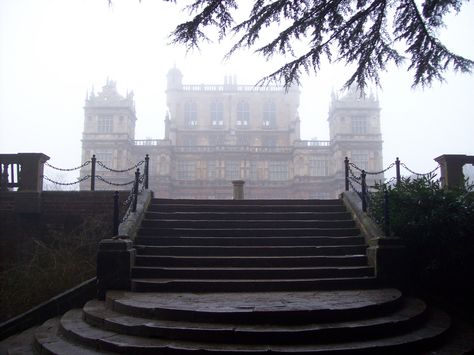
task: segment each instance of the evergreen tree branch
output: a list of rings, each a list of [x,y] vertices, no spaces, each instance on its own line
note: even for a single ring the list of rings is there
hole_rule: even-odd
[[[430,86],[434,80],[444,82],[444,78],[443,73],[451,66],[454,71],[459,71],[465,73],[470,73],[474,66],[473,61],[457,55],[448,50],[437,38],[432,35],[432,31],[429,23],[425,22],[414,0],[407,0],[398,6],[395,21],[395,27],[394,31],[397,36],[398,41],[405,40],[408,46],[406,52],[410,54],[412,60],[407,70],[414,70],[414,78],[413,87],[420,86]]]
[[[229,57],[236,51],[243,48],[250,49],[256,47],[255,52],[268,59],[277,54],[294,58],[259,82],[266,83],[270,81],[283,81],[287,88],[300,82],[302,71],[318,73],[324,56],[330,63],[335,54],[337,59],[355,67],[354,71],[346,83],[346,87],[355,84],[362,92],[371,81],[380,86],[380,73],[387,70],[388,63],[401,64],[404,58],[395,48],[395,44],[399,42],[405,43],[410,62],[408,69],[414,72],[413,86],[430,86],[434,80],[444,81],[443,73],[450,68],[467,74],[473,70],[474,62],[449,51],[434,35],[436,29],[443,26],[443,16],[452,10],[459,11],[463,0],[425,0],[420,11],[413,0],[272,0],[254,0],[253,6],[247,19],[235,25],[232,16],[232,11],[238,8],[235,0],[197,0],[187,8],[196,15],[188,22],[178,25],[173,34],[173,43],[180,43],[186,45],[188,49],[197,47],[201,41],[208,41],[204,29],[209,26],[219,27],[219,39],[224,38],[228,32],[241,35],[232,46],[225,58]],[[258,44],[264,30],[285,25],[272,39],[263,45]],[[309,41],[309,49],[298,54],[294,44],[305,39]],[[389,31],[387,24],[387,16],[391,15],[394,10],[394,25]]]

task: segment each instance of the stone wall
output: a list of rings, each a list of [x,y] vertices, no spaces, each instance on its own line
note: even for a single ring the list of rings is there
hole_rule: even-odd
[[[0,192],[0,271],[2,267],[2,262],[14,258],[20,251],[31,243],[31,239],[45,235],[52,232],[67,232],[72,230],[91,218],[99,219],[109,224],[112,235],[113,211],[113,200],[114,192],[110,191],[45,191],[43,192]],[[129,191],[120,191],[120,207],[128,195]]]

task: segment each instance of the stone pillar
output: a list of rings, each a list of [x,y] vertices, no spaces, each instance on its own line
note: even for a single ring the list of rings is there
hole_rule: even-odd
[[[440,177],[443,187],[448,188],[464,184],[464,177],[462,169],[464,164],[474,164],[474,156],[460,155],[442,155],[434,159],[440,165],[441,173],[441,177]]]
[[[40,153],[18,153],[18,160],[21,165],[21,176],[19,180],[19,191],[28,191],[41,192],[43,185],[43,179],[44,163],[50,158],[44,154]]]
[[[130,290],[131,282],[131,270],[134,264],[136,251],[132,246],[132,241],[127,238],[122,239],[118,237],[119,238],[107,239],[102,240],[99,244],[99,249],[97,257],[97,296],[99,300],[104,300],[107,290],[115,289]]]
[[[390,284],[400,287],[404,286],[406,282],[408,274],[409,266],[406,259],[406,248],[400,238],[394,237],[387,237],[377,237],[369,240],[369,246],[367,249],[367,254],[369,265],[374,266],[377,279],[383,283]]]
[[[244,187],[245,181],[241,180],[234,180],[232,181],[233,187],[233,199],[236,200],[243,200],[244,198]]]

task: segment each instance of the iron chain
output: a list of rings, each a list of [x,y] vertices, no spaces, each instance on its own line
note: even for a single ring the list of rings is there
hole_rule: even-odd
[[[90,164],[91,162],[92,161],[87,161],[80,166],[73,168],[59,168],[52,165],[47,162],[45,162],[45,165],[55,170],[61,171],[65,171],[65,172],[69,171],[73,171],[78,170]]]
[[[91,177],[90,175],[86,175],[83,177],[74,182],[66,183],[62,182],[58,182],[53,180],[49,178],[45,175],[41,176],[46,180],[57,185],[68,186],[77,184],[82,182],[90,178]]]
[[[369,175],[378,175],[384,173],[390,169],[394,166],[395,166],[395,163],[393,163],[388,166],[388,167],[381,171],[377,172],[370,172],[366,171],[366,174]],[[360,168],[353,163],[351,162],[349,162],[350,167],[351,166],[360,172],[364,171]]]
[[[406,170],[415,175],[420,176],[429,176],[433,174],[440,168],[440,165],[439,165],[434,169],[431,171],[427,173],[419,173],[415,172],[410,169],[403,163],[401,163],[401,167],[402,165]]]
[[[134,166],[127,169],[122,170],[118,170],[114,169],[108,167],[100,161],[97,161],[97,164],[107,170],[113,172],[117,173],[121,173],[128,172],[135,169],[145,163],[144,162],[143,160],[139,162]]]
[[[114,186],[125,186],[130,185],[134,183],[134,180],[130,181],[131,182],[121,183],[117,183],[111,182],[103,178],[102,176],[98,175],[97,174],[96,178],[101,181],[107,184]]]
[[[349,172],[351,176],[350,177],[354,180],[360,184],[361,177],[360,176],[358,177],[355,175],[351,169],[349,169]]]

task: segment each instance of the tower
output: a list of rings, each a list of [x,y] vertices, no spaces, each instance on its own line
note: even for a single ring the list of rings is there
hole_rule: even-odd
[[[107,79],[106,83],[98,94],[92,92],[86,97],[84,109],[84,128],[82,142],[82,161],[86,161],[90,159],[92,155],[95,155],[98,162],[97,169],[97,173],[103,177],[113,177],[109,170],[103,167],[102,165],[115,170],[124,169],[135,163],[135,159],[132,155],[131,148],[131,143],[135,137],[135,124],[137,119],[135,112],[134,96],[133,92],[127,93],[125,97],[119,94],[116,87],[116,82]],[[81,176],[89,175],[89,168],[81,170]],[[116,178],[123,180],[129,178],[122,174]],[[87,181],[80,187],[86,189]]]
[[[377,98],[372,95],[364,96],[356,89],[351,87],[345,94],[339,97],[333,94],[328,116],[330,139],[334,147],[335,156],[334,161],[338,162],[337,171],[343,171],[343,160],[347,156],[349,160],[360,168],[372,172],[383,170],[382,151],[382,140],[380,120],[380,106]],[[376,179],[383,179],[382,175]]]

